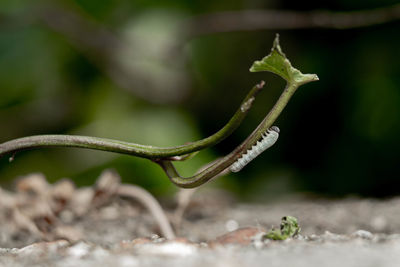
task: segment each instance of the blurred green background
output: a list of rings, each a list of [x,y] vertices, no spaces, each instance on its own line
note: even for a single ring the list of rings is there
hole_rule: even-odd
[[[0,143],[19,137],[47,133],[89,135],[160,146],[172,146],[203,138],[217,131],[227,122],[251,87],[262,79],[266,85],[244,123],[233,135],[215,147],[203,151],[193,159],[177,165],[184,175],[191,175],[202,165],[229,152],[245,138],[266,114],[284,87],[284,81],[270,73],[249,73],[248,69],[254,60],[258,60],[269,53],[275,33],[280,32],[282,48],[294,66],[304,73],[317,73],[321,81],[300,87],[276,123],[281,129],[281,136],[277,144],[250,164],[240,173],[219,178],[208,185],[226,188],[246,199],[273,197],[283,193],[309,192],[337,196],[352,194],[381,197],[400,194],[400,57],[400,24],[398,20],[383,24],[345,30],[313,28],[299,29],[253,29],[214,33],[214,24],[195,26],[199,16],[226,11],[257,10],[293,10],[301,13],[312,10],[347,11],[370,9],[396,4],[391,0],[291,1],[232,0],[202,1],[173,0],[165,1],[90,0],[60,1],[1,0],[0,9]],[[11,164],[4,158],[0,159],[0,181],[4,186],[17,177],[33,172],[42,172],[53,182],[64,177],[70,177],[79,185],[91,185],[105,168],[115,168],[125,181],[141,185],[158,195],[168,195],[176,190],[158,166],[147,160],[105,152],[63,148],[26,151],[19,153]],[[285,23],[277,19],[275,24]]]

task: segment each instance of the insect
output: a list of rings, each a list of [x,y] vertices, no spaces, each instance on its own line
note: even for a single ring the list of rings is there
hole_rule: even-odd
[[[258,141],[257,142],[256,144],[252,146],[252,148],[245,153],[235,162],[230,166],[230,171],[234,172],[238,172],[251,161],[259,155],[264,151],[273,145],[277,140],[278,139],[280,130],[277,126],[273,126],[267,130],[262,136],[262,139]]]

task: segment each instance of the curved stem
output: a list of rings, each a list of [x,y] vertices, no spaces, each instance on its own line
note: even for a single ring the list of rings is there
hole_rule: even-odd
[[[146,207],[153,216],[158,224],[161,232],[164,237],[168,239],[174,239],[176,236],[168,218],[165,213],[161,206],[154,196],[144,189],[138,186],[125,184],[123,184],[118,187],[117,191],[117,195],[129,197],[133,198],[137,200]]]
[[[191,177],[181,177],[171,161],[163,160],[156,161],[163,169],[171,181],[177,186],[185,188],[193,188],[201,185],[215,177],[226,169],[231,165],[246,151],[256,142],[260,139],[262,134],[273,124],[285,107],[292,96],[300,85],[295,83],[293,84],[288,84],[273,107],[263,120],[253,132],[243,143],[230,153],[207,168]]]
[[[170,157],[188,154],[214,145],[220,142],[231,134],[241,123],[250,109],[255,99],[255,95],[262,89],[265,83],[262,81],[253,87],[242,102],[239,108],[227,124],[220,130],[216,133],[204,139],[187,144],[173,147],[158,147],[138,144],[103,138],[71,135],[43,135],[33,136],[16,139],[0,144],[0,157],[9,154],[29,149],[47,147],[73,147],[100,150],[132,155],[140,157],[153,159]]]

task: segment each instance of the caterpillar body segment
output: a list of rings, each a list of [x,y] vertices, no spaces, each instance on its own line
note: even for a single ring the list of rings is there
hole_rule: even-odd
[[[251,149],[247,150],[239,159],[230,166],[230,171],[234,172],[238,172],[251,161],[259,155],[264,151],[273,145],[277,140],[278,139],[280,130],[277,126],[271,126],[273,127],[269,128],[267,132],[266,132],[262,135],[262,139],[258,141],[255,145],[253,145]]]

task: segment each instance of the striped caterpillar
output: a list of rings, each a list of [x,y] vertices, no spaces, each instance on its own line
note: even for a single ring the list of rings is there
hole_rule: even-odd
[[[262,139],[252,146],[252,148],[245,153],[235,162],[230,166],[230,171],[234,172],[238,172],[252,160],[262,153],[264,151],[273,145],[277,140],[278,139],[280,130],[277,126],[273,126],[267,130],[262,136]]]

